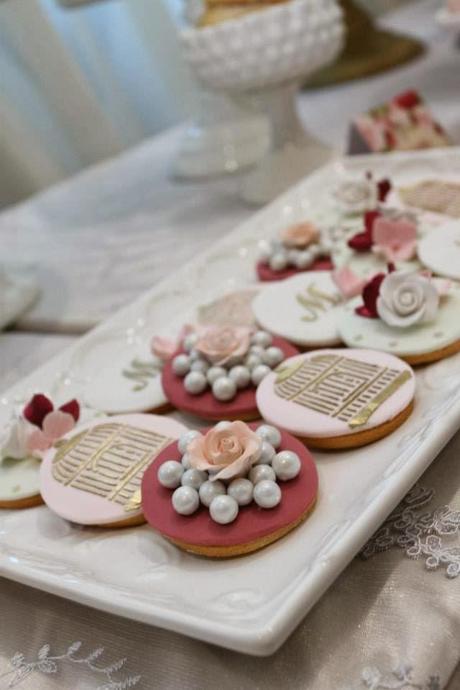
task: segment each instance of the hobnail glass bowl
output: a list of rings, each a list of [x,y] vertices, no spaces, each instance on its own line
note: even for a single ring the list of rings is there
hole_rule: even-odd
[[[341,10],[336,0],[292,0],[207,28],[187,28],[181,32],[181,40],[185,57],[197,77],[207,89],[213,89],[226,92],[239,102],[256,111],[264,111],[271,121],[272,149],[244,182],[244,197],[251,202],[264,203],[283,191],[298,179],[331,157],[331,149],[308,136],[296,115],[295,98],[300,83],[310,74],[335,59],[343,46],[344,38],[344,27]]]

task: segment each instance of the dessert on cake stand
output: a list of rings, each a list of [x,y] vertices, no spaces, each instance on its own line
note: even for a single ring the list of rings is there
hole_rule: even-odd
[[[256,167],[245,177],[241,194],[246,201],[259,204],[267,202],[285,190],[299,179],[335,155],[329,147],[317,141],[306,132],[298,117],[295,102],[298,89],[307,76],[333,60],[339,53],[343,45],[344,29],[341,10],[336,0],[291,0],[283,4],[277,5],[205,28],[187,28],[180,33],[185,56],[196,76],[207,89],[226,93],[241,107],[245,107],[256,113],[265,113],[270,121],[271,148]]]

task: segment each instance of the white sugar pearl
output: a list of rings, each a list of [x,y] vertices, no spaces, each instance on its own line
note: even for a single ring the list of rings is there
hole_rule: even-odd
[[[202,504],[209,508],[211,503],[214,498],[220,495],[225,495],[226,491],[226,487],[220,480],[212,481],[208,480],[201,484],[199,491],[199,496]]]
[[[322,252],[321,248],[319,244],[314,244],[308,249],[311,253],[312,260],[314,260],[319,257],[322,253]]]
[[[264,440],[261,447],[261,453],[257,464],[261,465],[262,464],[271,464],[274,457],[276,453],[275,448],[271,444]]]
[[[228,495],[221,495],[213,499],[210,505],[209,510],[211,518],[216,522],[220,524],[228,524],[234,521],[238,514],[239,510],[237,501],[232,497]]]
[[[208,369],[207,374],[207,380],[211,386],[217,379],[227,375],[227,371],[225,368],[218,366],[213,366]]]
[[[185,471],[182,476],[181,482],[182,486],[189,486],[197,490],[198,490],[203,483],[208,480],[208,476],[206,472],[199,470],[195,468],[190,468]]]
[[[185,453],[182,457],[181,462],[182,465],[185,471],[191,468],[190,459],[190,457],[188,453]]]
[[[323,255],[326,255],[331,253],[333,247],[333,243],[332,242],[329,238],[325,237],[323,237],[320,244],[321,251]]]
[[[290,265],[294,264],[295,265],[296,260],[300,250],[292,249],[287,252],[288,260],[288,261]]]
[[[306,250],[299,253],[295,262],[295,266],[300,269],[304,269],[309,267],[313,261],[313,257],[310,251]]]
[[[198,338],[197,334],[193,333],[189,333],[191,334],[186,335],[183,341],[183,348],[188,352],[190,352],[193,348],[196,343]]]
[[[301,463],[299,457],[295,452],[285,450],[276,454],[272,462],[272,466],[277,478],[283,481],[287,481],[296,477],[300,473]]]
[[[281,252],[277,252],[270,258],[269,263],[270,268],[275,271],[279,271],[284,270],[287,266],[287,255]]]
[[[251,371],[256,367],[263,363],[262,362],[261,358],[254,354],[249,354],[246,358],[244,362],[244,365]]]
[[[205,375],[201,372],[193,371],[188,373],[184,380],[184,387],[189,394],[196,395],[202,393],[206,389],[207,385],[207,380]]]
[[[157,475],[159,483],[163,486],[170,489],[175,489],[181,485],[181,480],[184,470],[182,464],[173,460],[169,460],[162,464],[159,469]]]
[[[186,453],[188,446],[192,440],[201,436],[200,432],[196,430],[189,430],[181,435],[178,442],[178,447],[179,451],[182,455]]]
[[[181,486],[175,490],[172,496],[172,504],[175,511],[182,515],[191,515],[196,511],[200,504],[198,492],[190,486]]]
[[[258,483],[254,488],[254,492],[253,496],[254,500],[258,506],[265,509],[269,509],[273,508],[281,502],[281,490],[276,481],[266,480]]]
[[[260,364],[252,370],[251,377],[252,381],[255,386],[258,386],[263,379],[269,374],[271,370],[270,367],[264,364]]]
[[[172,368],[174,373],[179,376],[185,376],[189,372],[191,363],[188,355],[184,354],[180,354],[175,357],[172,362]]]
[[[197,361],[203,359],[202,355],[196,350],[195,349],[191,349],[189,353],[189,357],[191,361],[192,362]]]
[[[220,431],[228,428],[231,426],[232,422],[226,420],[222,420],[217,423],[214,428]]]
[[[231,378],[227,377],[222,377],[217,379],[212,386],[212,391],[215,398],[220,401],[228,401],[234,398],[237,391],[237,387],[235,382]]]
[[[235,499],[239,506],[244,506],[249,504],[252,502],[253,494],[253,486],[252,482],[248,479],[244,478],[239,478],[233,480],[229,485],[227,489],[228,495]]]
[[[201,359],[196,359],[198,360],[193,361],[191,365],[191,371],[198,371],[204,374],[206,374],[209,368],[209,364],[205,361]]]
[[[263,346],[257,345],[252,345],[250,348],[249,353],[252,354],[256,355],[257,357],[262,358],[263,355],[265,350]]]
[[[251,482],[255,485],[262,481],[268,480],[275,481],[276,477],[275,473],[271,466],[267,464],[259,464],[252,467],[249,473],[248,477]]]
[[[264,363],[271,368],[274,368],[284,360],[284,355],[282,350],[278,347],[274,347],[273,346],[265,350],[262,358]]]
[[[271,245],[267,242],[263,241],[259,243],[258,252],[258,260],[265,263],[269,261],[272,254],[272,249]]]
[[[254,345],[259,345],[264,348],[269,347],[273,341],[272,336],[268,333],[263,330],[258,331],[252,336],[251,341]]]
[[[228,374],[229,378],[234,382],[239,389],[244,388],[248,386],[251,380],[251,376],[248,368],[242,365],[238,365],[231,368]]]
[[[278,448],[281,442],[281,433],[277,428],[267,424],[263,424],[257,428],[255,433],[263,439],[269,443],[276,449]]]

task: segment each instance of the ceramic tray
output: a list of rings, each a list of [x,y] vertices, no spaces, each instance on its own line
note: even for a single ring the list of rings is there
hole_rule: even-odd
[[[216,562],[184,554],[147,527],[121,530],[83,529],[64,522],[45,507],[0,513],[0,572],[6,577],[97,608],[254,655],[273,654],[439,452],[460,425],[460,355],[418,370],[416,408],[408,422],[386,439],[359,450],[337,453],[314,453],[319,468],[320,492],[317,506],[305,523],[279,542],[249,557]],[[92,347],[120,337],[132,343],[153,332],[172,332],[192,317],[197,305],[252,281],[258,240],[306,214],[335,222],[328,192],[348,169],[360,173],[373,168],[377,176],[390,175],[398,184],[428,176],[460,176],[460,153],[455,149],[431,153],[354,158],[329,165],[307,179],[152,290],[3,395],[0,402],[0,424],[13,403],[22,401],[39,389],[64,399],[84,395],[87,356]]]

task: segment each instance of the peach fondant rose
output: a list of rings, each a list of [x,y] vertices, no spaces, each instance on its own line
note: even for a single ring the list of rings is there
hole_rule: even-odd
[[[320,234],[317,228],[313,224],[305,222],[286,227],[281,233],[281,240],[284,245],[291,248],[297,248],[306,247],[311,244],[318,242],[320,238]]]
[[[217,472],[210,477],[211,480],[224,479],[232,479],[246,474],[252,466],[256,463],[260,456],[262,441],[246,424],[240,421],[236,421],[225,425],[215,427],[208,431],[206,435],[195,438],[189,445],[187,449],[191,467],[202,470]]]
[[[198,332],[198,339],[195,345],[195,349],[207,359],[211,364],[220,366],[226,364],[233,360],[243,356],[248,351],[250,344],[250,329],[242,327],[241,328],[223,327],[214,326],[203,329]]]

